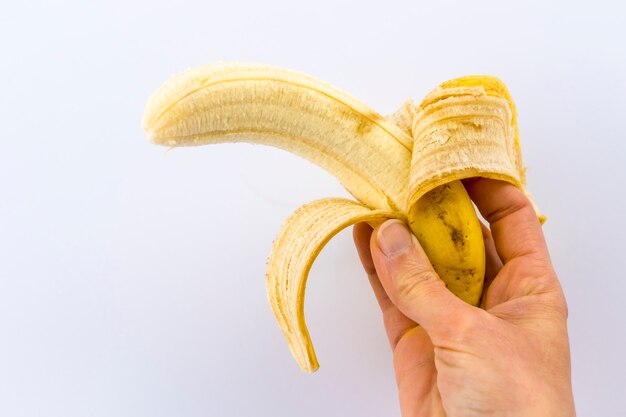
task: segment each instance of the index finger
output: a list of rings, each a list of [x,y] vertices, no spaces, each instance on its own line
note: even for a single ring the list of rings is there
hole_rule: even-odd
[[[501,181],[483,178],[464,181],[467,192],[478,208],[483,217],[489,224],[498,254],[505,264],[514,258],[523,257],[531,257],[549,262],[549,255],[539,220],[531,203],[525,195],[516,187],[511,184]]]

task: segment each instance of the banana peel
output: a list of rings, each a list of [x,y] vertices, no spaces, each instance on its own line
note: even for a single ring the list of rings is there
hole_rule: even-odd
[[[408,100],[395,114],[384,117],[348,94],[307,74],[267,65],[232,63],[218,63],[188,70],[171,78],[149,98],[142,124],[151,142],[169,147],[192,146],[230,142],[246,142],[275,146],[303,157],[332,173],[357,201],[336,198],[322,199],[302,206],[286,220],[273,244],[268,260],[266,275],[269,303],[294,357],[303,371],[314,372],[319,366],[304,317],[304,295],[308,273],[313,262],[327,241],[344,228],[363,221],[375,224],[390,218],[397,218],[407,222],[447,287],[456,295],[470,304],[477,305],[481,298],[485,264],[484,242],[477,214],[460,180],[471,177],[484,177],[507,181],[526,193],[515,107],[506,87],[499,79],[489,76],[468,76],[445,82],[428,94],[419,106]]]

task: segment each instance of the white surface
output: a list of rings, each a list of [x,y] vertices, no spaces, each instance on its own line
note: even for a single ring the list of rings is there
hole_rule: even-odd
[[[258,61],[306,71],[353,94],[384,114],[392,111],[410,96],[418,100],[441,80],[469,73],[491,73],[505,79],[517,103],[530,188],[549,220],[544,229],[569,302],[574,386],[579,415],[626,416],[623,398],[626,369],[625,255],[626,105],[625,9],[616,2],[375,2],[215,2],[197,1],[22,2],[3,4],[0,19],[0,416],[320,416],[389,416],[399,414],[390,357],[379,314],[347,231],[342,233],[324,250],[311,272],[305,311],[322,367],[316,375],[301,374],[292,359],[267,305],[264,284],[265,258],[281,223],[297,206],[317,198],[348,195],[332,177],[301,159],[278,150],[247,145],[231,145],[166,151],[147,143],[139,125],[147,96],[172,74],[186,68],[219,60]]]

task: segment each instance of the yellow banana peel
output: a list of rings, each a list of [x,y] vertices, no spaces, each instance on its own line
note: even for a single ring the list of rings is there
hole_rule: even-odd
[[[274,243],[268,260],[266,276],[269,302],[294,357],[303,371],[313,372],[319,367],[304,317],[304,294],[308,273],[314,260],[327,241],[344,228],[359,222],[375,224],[392,217],[406,221],[424,248],[440,277],[453,294],[476,306],[481,298],[485,264],[484,246],[480,224],[472,203],[460,180],[471,177],[484,177],[508,181],[526,193],[515,107],[505,85],[498,78],[487,76],[468,76],[445,82],[429,94],[419,106],[408,100],[395,114],[384,117],[341,90],[303,73],[266,65],[231,63],[218,63],[189,70],[173,77],[151,96],[146,107],[143,122],[144,129],[152,143],[172,147],[234,142],[250,142],[278,147],[308,159],[336,176],[357,201],[336,198],[322,199],[302,206],[287,219]]]

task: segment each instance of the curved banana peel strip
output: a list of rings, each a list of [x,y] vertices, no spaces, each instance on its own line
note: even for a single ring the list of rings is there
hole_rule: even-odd
[[[149,100],[143,122],[144,128],[154,143],[170,146],[185,146],[244,141],[278,147],[306,158],[333,174],[356,199],[372,208],[387,209],[403,212],[406,205],[412,139],[397,126],[342,91],[302,73],[268,66],[237,64],[215,64],[189,70],[173,78],[153,94]]]
[[[398,212],[370,209],[366,206],[347,199],[330,198],[315,201],[302,206],[287,219],[274,242],[268,261],[266,276],[269,302],[280,327],[286,338],[292,353],[302,370],[309,372],[317,371],[318,363],[304,318],[304,296],[307,277],[314,260],[325,245],[335,234],[347,227],[360,222],[381,222],[390,218],[404,218]]]
[[[460,179],[478,176],[508,181],[527,194],[514,104],[504,84],[496,77],[482,76],[463,77],[444,83],[428,94],[419,107],[409,100],[394,114],[383,117],[343,91],[303,73],[265,65],[221,63],[192,69],[173,77],[149,98],[142,124],[151,142],[172,147],[235,142],[247,142],[274,146],[302,156],[333,174],[360,203],[342,199],[320,200],[302,207],[287,220],[273,246],[267,267],[267,281],[270,304],[295,358],[302,369],[312,373],[318,365],[305,322],[303,305],[306,280],[311,264],[326,242],[341,229],[361,221],[375,222],[390,218],[401,218],[408,222],[444,282],[454,294],[474,305],[479,304],[484,274],[484,246],[478,218]]]
[[[504,83],[496,77],[488,76],[467,76],[445,82],[426,96],[415,113],[411,130],[414,140],[413,156],[410,173],[409,205],[415,204],[429,190],[452,181],[472,177],[483,177],[506,181],[518,187],[533,201],[525,187],[525,174],[522,162],[516,111],[515,105]],[[545,216],[539,215],[540,222],[545,222]]]

